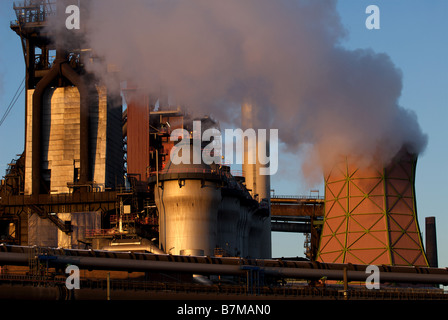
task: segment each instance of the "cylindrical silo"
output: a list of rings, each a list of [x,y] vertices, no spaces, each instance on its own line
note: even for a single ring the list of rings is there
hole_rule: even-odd
[[[159,213],[159,247],[167,253],[177,255],[182,254],[189,255],[193,254],[214,255],[214,250],[218,244],[217,232],[218,228],[218,212],[221,201],[220,179],[218,174],[207,165],[203,163],[197,164],[182,164],[174,165],[171,161],[165,170],[158,175],[158,184],[155,188],[155,200]]]
[[[380,164],[368,166],[360,166],[348,157],[336,164],[330,171],[325,173],[325,211],[324,224],[321,236],[317,260],[323,262],[398,265],[428,266],[418,225],[414,184],[417,156],[410,154],[402,149],[389,164],[385,165]]]

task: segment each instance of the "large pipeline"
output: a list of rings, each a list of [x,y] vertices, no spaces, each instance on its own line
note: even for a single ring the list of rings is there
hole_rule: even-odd
[[[142,244],[113,244],[104,247],[100,250],[115,252],[146,252],[154,254],[166,254],[163,250],[159,249],[156,245],[150,242]]]
[[[342,280],[346,271],[348,281],[365,281],[369,275],[366,271],[367,265],[345,264],[336,264],[311,262],[260,259],[250,260],[239,258],[192,256],[157,255],[146,253],[120,252],[111,252],[92,250],[46,249],[46,253],[40,255],[40,259],[45,259],[54,265],[64,266],[70,264],[75,265],[82,269],[113,270],[151,272],[171,272],[210,275],[245,275],[250,271],[262,272],[266,275],[277,277],[305,279],[318,279],[325,277],[329,280]],[[426,268],[420,267],[386,266],[378,266],[380,273],[380,281],[398,283],[448,284],[448,270],[444,268]],[[27,265],[29,260],[31,247],[11,246],[1,245],[0,250],[0,265]]]
[[[307,223],[289,223],[272,221],[271,224],[271,231],[276,232],[286,232],[303,233],[307,233],[311,232],[311,224]]]

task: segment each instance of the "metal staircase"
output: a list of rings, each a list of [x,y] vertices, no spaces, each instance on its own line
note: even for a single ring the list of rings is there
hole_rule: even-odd
[[[27,204],[28,208],[33,212],[37,214],[40,218],[45,219],[49,218],[48,219],[62,231],[67,234],[71,233],[73,230],[71,223],[71,221],[64,221],[59,218],[56,214],[50,214],[43,209],[37,205],[33,204]]]

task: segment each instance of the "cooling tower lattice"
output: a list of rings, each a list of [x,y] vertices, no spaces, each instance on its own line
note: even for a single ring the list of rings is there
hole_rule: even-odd
[[[325,216],[318,256],[318,261],[337,263],[354,263],[371,264],[427,266],[427,261],[423,248],[417,218],[414,183],[417,157],[402,151],[389,165],[363,168],[356,166],[347,159],[337,164],[325,177]]]

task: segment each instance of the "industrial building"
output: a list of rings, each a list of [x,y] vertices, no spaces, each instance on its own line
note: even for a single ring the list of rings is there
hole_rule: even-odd
[[[392,299],[409,294],[414,298],[446,298],[434,285],[448,283],[448,270],[437,268],[434,220],[429,220],[431,247],[424,249],[417,221],[414,186],[415,157],[406,153],[389,167],[369,168],[360,170],[344,160],[325,176],[325,198],[310,196],[271,196],[270,176],[258,174],[261,164],[244,163],[241,175],[224,163],[173,164],[169,151],[178,146],[170,139],[172,131],[181,128],[190,132],[193,120],[200,120],[205,127],[216,126],[216,122],[208,117],[193,119],[184,108],[170,105],[165,94],[158,95],[129,81],[125,87],[102,83],[86,70],[86,65],[97,59],[75,34],[70,45],[52,42],[45,27],[47,17],[58,14],[58,3],[39,0],[28,0],[14,6],[17,17],[10,27],[20,37],[26,62],[25,149],[18,159],[12,161],[1,184],[0,221],[0,262],[2,266],[0,277],[0,295],[49,299],[101,299],[106,297],[133,298],[181,297],[192,291],[195,297],[230,295],[236,299],[246,296],[281,299],[309,298],[317,295],[330,299],[347,299],[348,282],[364,282],[366,266],[370,264],[382,265],[383,281],[425,286],[421,291],[402,291],[402,296],[392,289],[380,293]],[[271,231],[307,233],[306,259],[273,259],[271,249]],[[82,269],[82,289],[73,293],[66,290],[64,268],[69,263]],[[252,104],[244,102],[241,109],[242,128],[251,128]],[[357,286],[352,295],[362,298],[380,295]],[[334,289],[320,285],[323,278],[336,281]],[[106,71],[112,78],[120,76],[113,71]],[[245,157],[252,151],[245,148]]]

